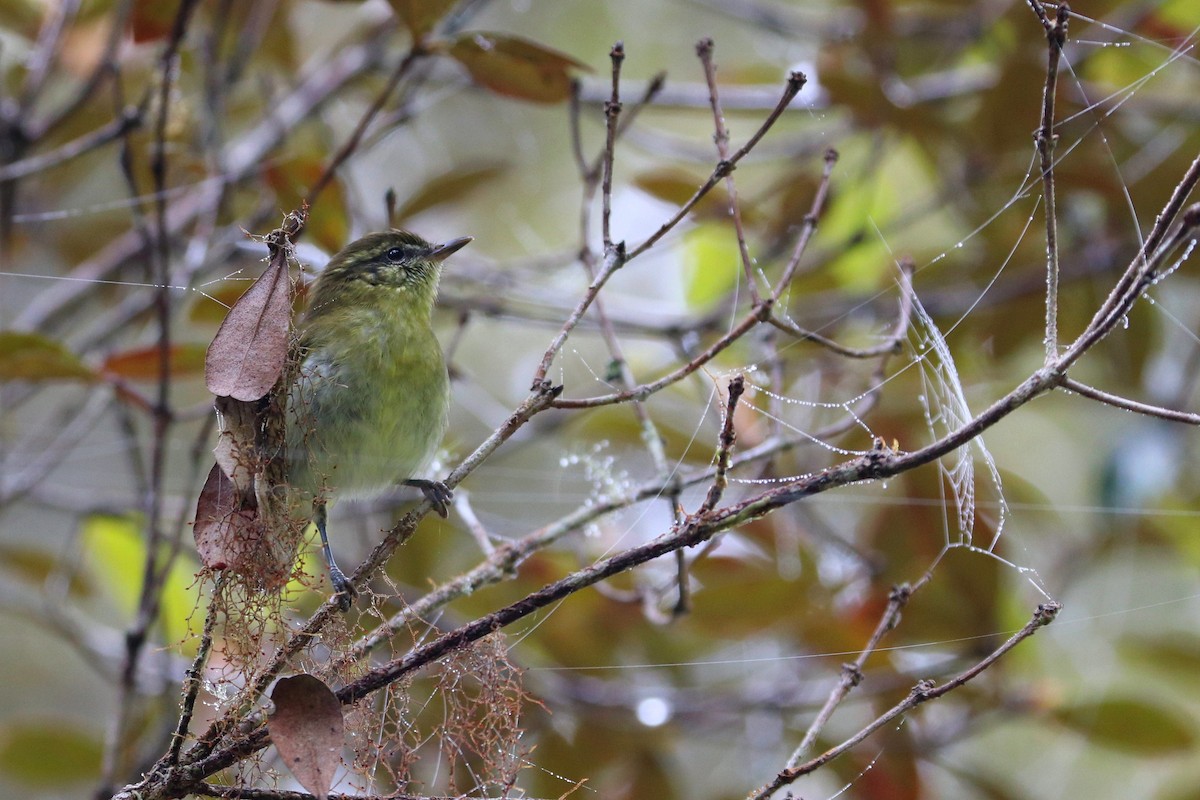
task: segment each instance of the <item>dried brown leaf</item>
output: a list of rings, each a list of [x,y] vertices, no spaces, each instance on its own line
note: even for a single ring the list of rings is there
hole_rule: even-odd
[[[283,226],[267,237],[271,255],[268,268],[230,309],[208,349],[205,363],[207,388],[215,395],[231,397],[248,402],[264,398],[282,374],[288,351],[292,288],[288,270],[288,260],[292,249],[291,237],[303,228],[308,213],[306,209],[288,216]]]
[[[218,464],[214,463],[198,499],[193,530],[197,551],[204,566],[212,570],[238,569],[246,560],[247,543],[257,541],[260,530],[257,512],[253,507],[244,508],[241,494]]]
[[[341,705],[336,696],[326,684],[314,676],[303,674],[280,679],[272,691],[271,698],[275,708],[268,722],[269,733],[284,762],[301,785],[318,798],[327,798],[340,757],[344,736],[344,724]]]

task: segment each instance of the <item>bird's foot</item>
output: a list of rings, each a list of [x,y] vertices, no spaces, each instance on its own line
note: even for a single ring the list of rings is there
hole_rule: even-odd
[[[340,611],[344,613],[349,611],[354,600],[357,596],[357,592],[351,582],[335,564],[330,564],[330,578],[335,591],[334,598]]]
[[[426,498],[432,505],[436,513],[443,518],[448,518],[449,505],[453,497],[452,490],[442,482],[419,479],[410,479],[405,481],[405,485],[420,489]]]

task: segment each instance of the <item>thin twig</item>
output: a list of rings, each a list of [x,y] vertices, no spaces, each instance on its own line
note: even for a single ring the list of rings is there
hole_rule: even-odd
[[[184,694],[180,708],[180,715],[174,734],[168,755],[168,765],[172,768],[178,765],[182,745],[186,739],[202,683],[202,677],[213,642],[213,635],[217,614],[217,603],[210,603],[207,612],[196,656],[186,674],[184,685]],[[214,596],[220,594],[221,584],[225,579],[224,572],[217,577],[217,585],[214,590]]]
[[[1029,622],[993,652],[969,669],[940,685],[928,680],[919,682],[904,700],[897,704],[841,743],[804,764],[782,770],[772,781],[750,794],[747,800],[764,800],[781,788],[794,782],[797,778],[810,773],[823,766],[856,746],[872,734],[925,702],[938,698],[964,685],[985,671],[1016,646],[1053,621],[1062,606],[1056,602],[1048,602],[1038,606]]]
[[[767,306],[763,305],[752,310],[711,346],[691,361],[655,381],[609,394],[580,399],[566,398],[555,400],[551,405],[556,408],[591,408],[634,400],[644,399],[692,374],[714,358],[762,321],[768,311]]]
[[[424,50],[415,47],[407,53],[394,70],[386,83],[360,118],[354,130],[347,140],[328,163],[309,191],[304,201],[310,206],[314,205],[318,197],[333,179],[342,165],[357,149],[368,127],[415,63],[426,54]]]
[[[143,234],[151,238],[146,249],[151,255],[149,282],[157,287],[155,302],[156,311],[158,360],[157,394],[154,406],[148,488],[145,499],[145,553],[136,618],[126,634],[126,658],[118,688],[118,708],[109,732],[103,763],[102,787],[112,786],[122,765],[118,762],[133,710],[129,701],[135,691],[139,664],[152,626],[159,615],[166,572],[160,551],[168,437],[172,421],[170,389],[171,314],[166,194],[166,151],[167,127],[171,105],[169,101],[179,51],[198,0],[184,0],[176,13],[169,38],[160,59],[159,115],[156,122],[150,166],[156,197],[153,234],[142,225]],[[127,137],[122,152],[122,164],[131,189],[136,197],[136,183],[132,174],[132,151]]]
[[[728,160],[729,138],[721,108],[716,79],[716,67],[713,58],[714,41],[710,38],[704,38],[699,41],[696,47],[697,54],[702,64],[709,93],[709,100],[714,122],[714,140],[720,161],[724,162]],[[752,304],[756,305],[761,301],[746,238],[736,186],[731,170],[724,176],[729,205],[728,212],[732,219],[738,243],[739,251]]]
[[[696,514],[703,515],[712,511],[720,500],[727,485],[727,474],[729,470],[732,449],[736,441],[735,418],[736,409],[745,387],[745,377],[739,374],[733,377],[728,384],[728,393],[723,421],[718,443],[715,475],[706,496]]]
[[[885,636],[898,625],[901,612],[911,598],[913,589],[906,584],[896,586],[890,591],[888,603],[868,641],[853,662],[843,664],[840,678],[806,732],[802,740],[787,762],[786,769],[796,769],[804,756],[821,733],[836,709],[850,692],[861,683],[867,658],[876,651]]]
[[[1120,409],[1173,422],[1178,422],[1191,425],[1200,425],[1200,414],[1175,410],[1153,405],[1142,403],[1097,389],[1068,377],[1063,380],[1062,388],[1080,395]]]
[[[790,76],[782,96],[754,135],[735,153],[727,160],[722,160],[715,166],[711,175],[670,219],[642,243],[629,252],[628,258],[632,260],[653,246],[664,236],[676,227],[691,211],[700,200],[722,179],[734,169],[739,161],[750,152],[789,106],[806,81],[806,77],[801,72],[792,72]]]
[[[791,283],[812,236],[815,231],[827,200],[833,167],[836,163],[839,156],[837,151],[831,148],[826,150],[821,178],[814,196],[810,210],[805,217],[792,254],[771,296],[773,300],[778,301]]]
[[[1055,108],[1059,65],[1066,36],[1070,10],[1065,1],[1059,3],[1056,18],[1052,23],[1047,17],[1040,0],[1027,0],[1045,28],[1048,45],[1048,56],[1040,125],[1035,136],[1044,188],[1047,265],[1046,274],[1046,312],[1044,341],[1045,351],[1045,363],[1049,364],[1057,355],[1058,343],[1059,249],[1057,230],[1057,210],[1054,174],[1054,152],[1058,137],[1054,132]]]
[[[611,49],[610,54],[612,65],[612,92],[610,100],[605,104],[606,130],[606,141],[603,153],[603,171],[601,191],[602,205],[602,236],[605,252],[612,250],[614,246],[611,234],[611,213],[612,185],[617,127],[621,109],[619,83],[621,69],[625,56],[622,42],[617,41]]]

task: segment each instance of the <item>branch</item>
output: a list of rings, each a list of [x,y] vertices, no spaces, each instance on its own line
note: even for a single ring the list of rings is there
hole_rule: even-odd
[[[697,44],[696,50],[703,66],[715,128],[714,139],[720,162],[728,162],[728,149],[729,137],[720,103],[716,80],[716,67],[712,57],[715,42],[710,38],[704,38]],[[726,189],[729,200],[729,213],[732,218],[737,238],[740,256],[753,305],[760,303],[760,298],[747,243],[735,182],[731,170],[725,174]]]
[[[653,234],[629,253],[628,260],[635,258],[650,248],[682,221],[702,198],[723,178],[733,171],[739,161],[752,150],[787,108],[808,79],[801,72],[792,72],[790,76],[782,96],[754,135],[731,158],[719,162],[708,179],[678,211],[672,218],[665,223]]]
[[[1193,425],[1200,425],[1200,414],[1175,410],[1138,402],[1097,389],[1067,377],[1062,381],[1062,388],[1096,401],[1124,410],[1170,421]]]
[[[813,772],[859,744],[874,732],[888,725],[926,701],[936,699],[964,685],[981,674],[1008,652],[1042,628],[1052,622],[1061,608],[1058,602],[1048,602],[1038,606],[1029,622],[1025,626],[989,655],[972,667],[950,680],[940,685],[928,680],[919,682],[905,699],[868,724],[851,737],[817,757],[804,764],[784,769],[770,782],[749,795],[747,800],[765,800],[779,789],[794,782],[797,778]]]
[[[1041,122],[1035,136],[1044,188],[1047,261],[1046,313],[1044,342],[1046,363],[1050,363],[1057,354],[1058,344],[1058,327],[1059,262],[1053,152],[1058,138],[1054,131],[1054,113],[1059,63],[1066,38],[1070,9],[1065,0],[1059,1],[1056,18],[1052,23],[1045,13],[1040,0],[1027,0],[1045,28],[1048,44],[1048,60],[1043,98]]]

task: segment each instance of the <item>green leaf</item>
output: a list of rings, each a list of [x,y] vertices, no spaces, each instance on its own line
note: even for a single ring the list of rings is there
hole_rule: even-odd
[[[683,273],[685,284],[685,293],[689,306],[696,309],[704,309],[733,290],[742,272],[742,267],[737,239],[731,227],[724,224],[703,224],[691,230],[685,235],[683,253]]]
[[[102,746],[98,738],[83,731],[66,722],[41,720],[6,723],[0,730],[0,773],[30,786],[43,787],[60,787],[70,782],[92,781],[98,776],[101,764]]]
[[[64,379],[95,380],[96,374],[81,359],[61,344],[38,334],[4,330],[0,335],[0,380],[25,380],[34,381]]]
[[[145,570],[146,548],[142,536],[142,523],[136,515],[93,514],[85,518],[81,525],[81,541],[99,585],[107,592],[119,609],[132,619],[141,593],[141,577]],[[193,641],[189,634],[198,633],[203,614],[198,608],[200,604],[199,587],[194,576],[199,566],[183,555],[176,557],[167,575],[161,591],[161,628],[164,641],[169,644],[185,642],[185,651]]]
[[[459,0],[388,0],[396,13],[408,28],[414,40],[418,41],[425,37],[446,15]]]
[[[449,44],[447,52],[466,68],[476,83],[497,94],[542,103],[564,102],[570,95],[571,69],[589,69],[586,65],[564,54],[523,38],[493,33],[473,33],[460,36]]]
[[[1182,753],[1191,749],[1195,743],[1195,730],[1189,719],[1172,708],[1140,699],[1118,698],[1094,703],[1080,704],[1055,711],[1055,718],[1067,727],[1085,736],[1090,742],[1142,756],[1163,756]]]

